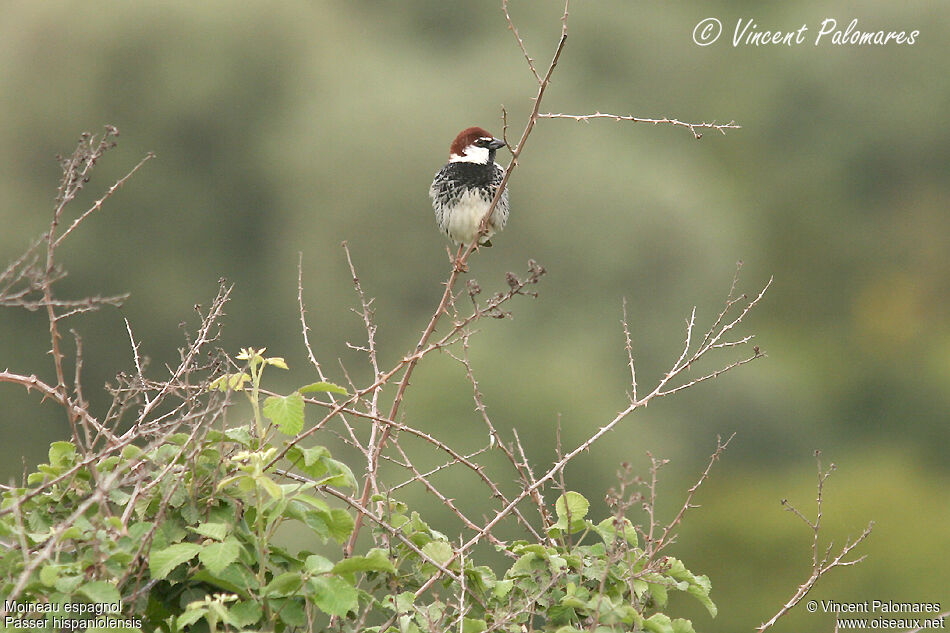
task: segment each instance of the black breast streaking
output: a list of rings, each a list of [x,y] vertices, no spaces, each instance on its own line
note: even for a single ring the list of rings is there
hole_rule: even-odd
[[[478,188],[487,189],[495,187],[501,182],[496,178],[499,171],[494,163],[486,164],[463,162],[453,162],[446,165],[444,169],[444,176],[453,181],[459,186],[467,188]]]

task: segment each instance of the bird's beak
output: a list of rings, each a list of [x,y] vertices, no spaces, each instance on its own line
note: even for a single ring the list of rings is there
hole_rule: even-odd
[[[505,146],[506,144],[504,141],[496,138],[493,138],[491,142],[487,145],[490,150],[497,150]]]

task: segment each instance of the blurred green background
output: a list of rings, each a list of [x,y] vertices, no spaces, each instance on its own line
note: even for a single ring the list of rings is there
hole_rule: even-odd
[[[504,436],[517,426],[536,470],[551,462],[558,419],[564,444],[573,447],[624,406],[627,375],[620,319],[625,296],[643,386],[655,381],[679,354],[684,320],[696,304],[701,326],[713,320],[740,258],[744,263],[740,288],[754,293],[774,274],[774,286],[745,326],[769,357],[639,412],[567,470],[568,484],[594,500],[596,512],[620,462],[628,459],[643,473],[646,451],[673,461],[661,471],[661,509],[671,518],[721,435],[738,434],[700,494],[673,553],[712,579],[720,614],[715,621],[686,599],[679,605],[703,631],[748,631],[775,612],[809,574],[811,533],[778,503],[784,497],[813,514],[816,448],[839,467],[827,486],[824,537],[840,544],[876,520],[863,565],[834,572],[815,589],[815,599],[950,602],[950,470],[946,456],[950,430],[950,131],[941,117],[950,109],[950,5],[944,2],[661,3],[600,0],[571,6],[570,37],[542,110],[739,122],[743,129],[694,140],[686,129],[611,122],[540,121],[511,184],[513,216],[492,250],[475,255],[470,271],[487,291],[505,288],[504,271],[522,272],[529,257],[548,268],[537,300],[516,302],[514,321],[483,323],[471,354],[489,410]],[[85,386],[94,408],[106,406],[96,387],[133,364],[122,317],[128,317],[155,370],[177,358],[181,321],[194,322],[193,305],[209,303],[222,276],[236,284],[224,336],[225,347],[264,346],[292,364],[286,387],[311,381],[296,309],[296,261],[301,251],[313,344],[334,379],[342,381],[337,358],[359,379],[367,377],[365,361],[344,344],[364,340],[340,242],[348,239],[365,291],[376,298],[381,362],[390,366],[411,348],[438,299],[448,269],[443,238],[435,227],[426,190],[456,131],[473,124],[501,133],[500,104],[507,106],[513,138],[520,132],[536,87],[496,2],[5,2],[0,3],[0,262],[4,265],[46,228],[58,179],[57,153],[70,153],[80,132],[114,123],[123,135],[95,172],[87,203],[149,151],[158,155],[61,249],[70,276],[60,290],[71,295],[133,293],[124,306],[73,320],[85,341]],[[462,370],[443,357],[421,364],[405,407],[408,419],[468,450],[485,441]],[[68,430],[57,409],[12,385],[0,385],[0,474],[5,480],[44,460],[47,443]],[[921,30],[915,46],[731,46],[736,20],[754,18],[761,29],[815,31],[826,16],[870,30]],[[49,378],[48,335],[42,314],[0,310],[0,366]],[[532,54],[545,66],[559,35],[560,6],[552,1],[514,1],[510,9]],[[777,631],[831,631],[832,618],[796,610]],[[710,15],[723,20],[723,38],[707,48],[692,43],[693,26]],[[429,496],[414,501],[445,530],[453,524]]]

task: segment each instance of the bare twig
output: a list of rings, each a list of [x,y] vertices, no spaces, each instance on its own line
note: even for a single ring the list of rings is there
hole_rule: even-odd
[[[722,454],[735,436],[735,432],[723,443],[721,436],[717,436],[717,447],[710,457],[708,464],[697,482],[688,489],[686,499],[674,519],[665,527],[661,536],[655,543],[650,539],[648,557],[653,558],[674,541],[675,536],[673,532],[681,522],[687,511],[698,506],[693,504],[693,499],[697,491],[709,477],[712,467]]]
[[[78,418],[74,412],[64,372],[64,355],[60,348],[60,335],[57,322],[65,315],[57,314],[52,288],[55,281],[61,277],[57,272],[55,261],[55,251],[61,240],[57,239],[56,232],[66,207],[83,188],[93,167],[104,152],[116,145],[112,139],[119,133],[113,126],[107,126],[99,139],[90,134],[83,134],[73,154],[67,159],[62,160],[63,175],[49,229],[45,236],[46,247],[46,263],[40,284],[48,319],[51,344],[51,352],[57,381],[55,387],[67,404],[65,408],[73,439],[77,447],[84,451],[87,449],[81,441],[77,424]],[[83,219],[88,216],[88,212],[83,214],[63,235],[67,235]]]
[[[686,339],[683,350],[671,369],[660,379],[653,390],[636,400],[632,401],[610,421],[573,449],[562,456],[540,477],[531,485],[526,487],[517,495],[464,544],[463,550],[468,550],[476,544],[484,537],[522,501],[541,488],[546,482],[554,481],[570,461],[588,449],[636,410],[646,406],[653,400],[678,391],[687,387],[665,388],[671,380],[686,370],[689,366],[716,349],[715,345],[720,342],[724,333],[736,327],[756,304],[760,301],[771,282],[771,279],[759,294],[747,304],[743,310],[732,320],[723,324],[722,316],[718,321],[721,325],[694,351],[690,353],[692,346],[692,333],[695,323],[695,308],[687,322]],[[692,381],[693,384],[709,379],[762,356],[756,347],[753,357],[728,364],[711,374]],[[437,579],[434,577],[415,594],[420,595]]]
[[[481,220],[478,237],[467,247],[460,247],[440,301],[415,348],[415,353],[407,363],[403,376],[399,383],[388,418],[393,421],[397,415],[413,371],[442,314],[445,313],[452,300],[455,285],[460,275],[466,268],[466,262],[470,256],[478,247],[481,236],[487,234],[489,221],[503,193],[511,175],[518,164],[518,159],[538,119],[538,110],[567,39],[567,20],[569,3],[565,2],[562,20],[562,33],[551,62],[545,75],[540,81],[533,108],[517,146],[511,149],[512,159],[508,166],[489,206]],[[365,482],[361,498],[364,505],[371,494],[373,475],[381,452],[388,438],[388,427],[383,432],[374,450],[369,473]],[[359,533],[362,520],[358,515],[352,536],[345,549],[348,554],[352,552]]]
[[[544,113],[538,114],[538,118],[553,119],[571,119],[576,121],[587,122],[597,119],[609,119],[609,120],[652,124],[654,125],[665,124],[688,128],[696,140],[701,139],[703,135],[696,129],[714,129],[725,135],[727,129],[742,129],[734,121],[724,124],[718,124],[714,122],[691,123],[669,118],[645,118],[633,116],[602,113],[598,111],[592,114],[579,115],[560,113]]]
[[[55,241],[54,247],[58,246],[69,235],[91,214],[101,209],[103,204],[107,200],[121,187],[149,160],[155,157],[154,153],[148,152],[129,172],[114,183],[103,196],[99,198],[96,202],[78,217],[71,224]]]
[[[852,551],[869,536],[875,523],[871,521],[861,534],[854,540],[848,539],[837,555],[831,558],[832,543],[830,543],[823,553],[819,555],[819,539],[821,526],[824,483],[835,469],[834,463],[825,471],[822,466],[820,451],[816,451],[815,455],[817,464],[818,476],[816,505],[817,509],[815,521],[811,521],[803,513],[783,499],[782,505],[799,518],[811,529],[813,535],[811,548],[813,560],[811,574],[792,596],[770,619],[759,626],[756,631],[760,633],[770,628],[801,601],[811,590],[821,577],[836,567],[843,567],[856,565],[865,559],[867,555],[846,561]]]
[[[631,384],[631,397],[632,401],[637,401],[637,382],[636,371],[633,353],[632,342],[628,323],[626,298],[624,298],[622,304],[622,310],[623,314],[622,323],[625,342],[625,349],[628,361],[628,366],[630,370]]]
[[[68,408],[72,417],[77,420],[81,420],[99,432],[113,438],[112,434],[93,416],[83,407],[61,393],[59,389],[42,381],[35,375],[26,376],[6,371],[0,371],[0,382],[19,384],[29,390],[36,389],[46,398],[50,398],[64,407]]]
[[[309,361],[314,367],[321,381],[326,381],[326,377],[319,362],[314,353],[309,340],[309,333],[310,329],[306,320],[306,311],[303,299],[303,254],[301,251],[298,256],[298,303],[304,343],[307,350]]]
[[[508,0],[502,0],[502,9],[504,13],[509,30],[513,33],[518,45],[524,56],[530,70],[539,84],[543,81],[541,77],[538,73],[534,65],[534,61],[527,52],[525,45],[519,33],[512,20],[508,10]]]

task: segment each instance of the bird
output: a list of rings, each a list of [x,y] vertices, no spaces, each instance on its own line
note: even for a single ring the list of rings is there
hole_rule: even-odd
[[[461,131],[455,138],[450,147],[449,161],[436,173],[429,191],[438,225],[442,232],[459,246],[467,245],[479,239],[479,246],[492,246],[490,238],[505,227],[509,214],[509,199],[507,187],[503,192],[487,224],[487,234],[478,237],[480,224],[503,180],[505,171],[495,160],[496,152],[507,144],[482,128],[470,127]]]

